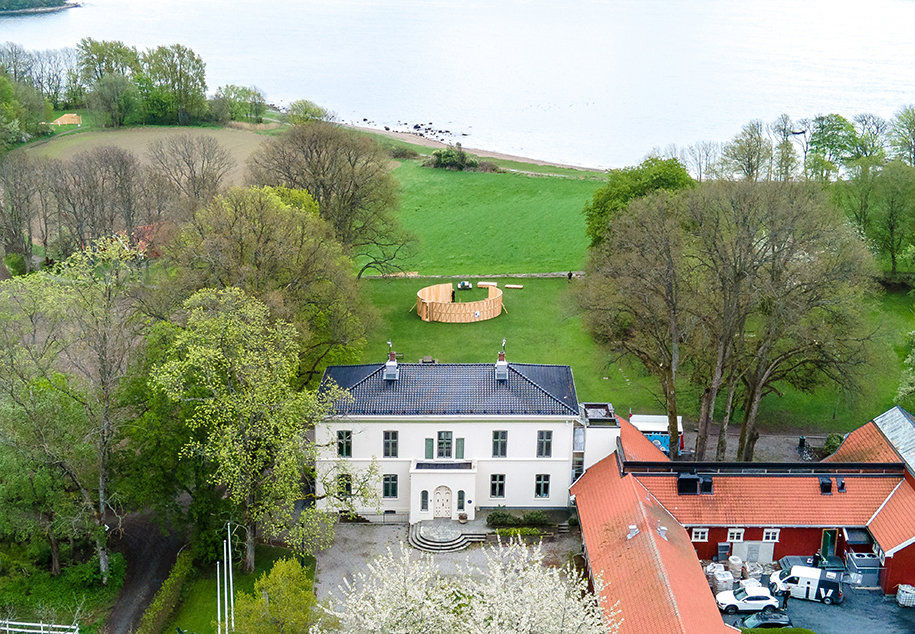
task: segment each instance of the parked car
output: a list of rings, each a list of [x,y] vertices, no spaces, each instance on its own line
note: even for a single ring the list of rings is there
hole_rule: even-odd
[[[741,626],[743,628],[774,629],[788,627],[792,626],[790,619],[784,612],[771,612],[763,611],[749,616],[744,619]]]
[[[724,591],[717,594],[716,601],[719,609],[729,614],[734,614],[738,612],[751,612],[765,611],[772,612],[779,606],[780,602],[777,598],[773,597],[769,589],[762,587],[742,587],[732,591]]]
[[[770,577],[769,588],[772,593],[779,595],[790,592],[790,597],[816,601],[820,601],[827,605],[835,603],[841,603],[844,597],[842,589],[842,573],[804,566],[794,566],[788,570],[783,570]]]

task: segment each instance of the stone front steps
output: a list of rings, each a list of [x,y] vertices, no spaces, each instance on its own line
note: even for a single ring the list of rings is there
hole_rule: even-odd
[[[473,543],[486,541],[486,533],[461,533],[456,536],[450,536],[443,538],[437,538],[430,536],[424,536],[422,528],[423,522],[419,522],[410,526],[408,542],[412,546],[419,550],[432,553],[455,552],[465,549]]]

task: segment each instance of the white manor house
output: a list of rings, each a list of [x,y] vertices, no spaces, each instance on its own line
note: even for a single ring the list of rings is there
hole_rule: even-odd
[[[589,467],[616,450],[620,427],[609,403],[579,404],[570,366],[507,363],[503,351],[495,364],[399,363],[392,351],[386,363],[327,367],[322,382],[322,389],[332,383],[348,391],[352,398],[336,403],[337,414],[318,425],[315,439],[322,448],[317,465],[320,474],[333,474],[342,460],[351,472],[378,465],[380,508],[359,509],[360,514],[380,521],[379,514],[408,516],[410,524],[435,518],[474,519],[477,509],[501,507],[531,509],[567,508],[570,504],[569,486]],[[338,486],[347,488],[346,474]]]

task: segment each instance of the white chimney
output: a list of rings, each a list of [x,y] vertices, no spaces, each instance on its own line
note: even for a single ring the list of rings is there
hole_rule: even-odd
[[[399,379],[399,370],[396,358],[396,354],[392,349],[389,353],[388,358],[383,371],[383,379],[387,381],[395,381]]]
[[[506,381],[508,378],[508,365],[505,359],[505,352],[501,350],[498,354],[498,359],[495,365],[495,376],[497,381]]]
[[[639,532],[637,525],[629,525],[629,532],[627,536],[627,540],[631,539],[636,536]]]
[[[660,537],[666,541],[667,539],[666,533],[667,531],[667,527],[661,525],[661,521],[659,520],[658,519],[657,531]]]

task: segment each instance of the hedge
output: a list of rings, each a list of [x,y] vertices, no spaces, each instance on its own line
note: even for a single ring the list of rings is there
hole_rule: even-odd
[[[530,527],[515,527],[513,528],[501,528],[496,530],[496,534],[502,537],[540,536],[541,533],[539,529]]]
[[[188,577],[194,570],[193,557],[189,551],[181,551],[168,577],[163,583],[150,605],[145,612],[135,634],[160,634],[180,601],[183,588]]]

